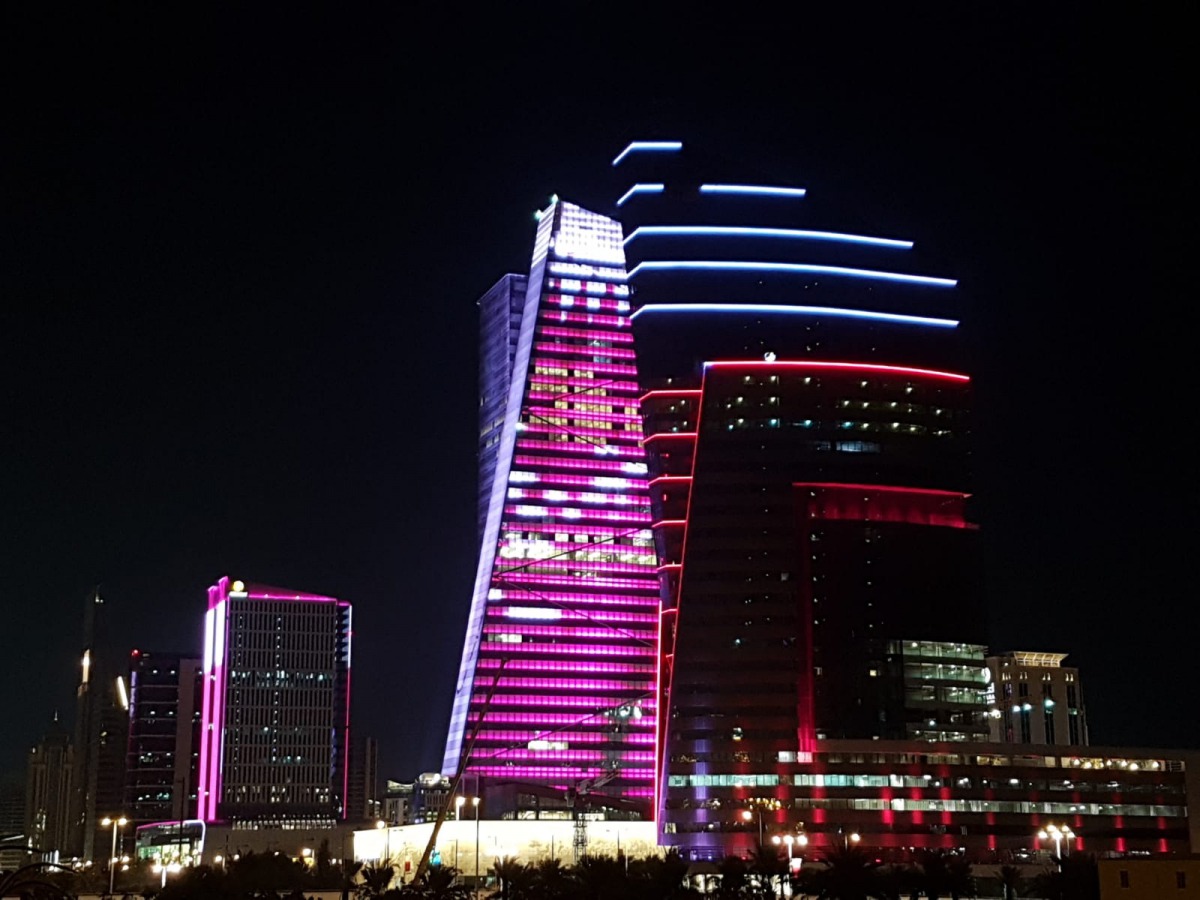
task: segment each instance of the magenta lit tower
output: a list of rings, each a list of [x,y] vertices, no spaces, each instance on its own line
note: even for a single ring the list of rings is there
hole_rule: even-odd
[[[203,664],[202,724],[199,765],[198,817],[204,821],[329,822],[346,817],[350,696],[351,608],[348,602],[325,596],[222,579],[208,589]]]
[[[484,354],[483,392],[507,389],[503,423],[480,461],[490,491],[479,563],[443,767],[452,776],[463,764],[468,791],[481,782],[491,816],[530,806],[542,809],[572,802],[649,813],[653,792],[658,591],[635,359],[621,229],[616,221],[555,199],[541,215],[520,316],[491,316],[488,303],[509,304],[509,293],[492,289],[482,302],[481,319],[515,331],[512,363],[502,353]],[[506,334],[485,336],[507,345]]]

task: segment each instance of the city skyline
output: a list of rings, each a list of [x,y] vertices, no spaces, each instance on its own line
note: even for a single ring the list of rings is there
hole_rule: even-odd
[[[0,763],[16,769],[57,710],[66,715],[76,675],[84,597],[99,582],[123,659],[132,648],[199,650],[205,586],[224,573],[327,593],[356,605],[357,728],[381,739],[381,769],[402,776],[439,767],[477,551],[475,300],[499,276],[527,265],[534,213],[554,192],[601,211],[611,194],[602,170],[629,139],[667,137],[755,148],[751,163],[782,182],[804,184],[840,205],[813,208],[827,222],[931,245],[960,280],[983,431],[977,456],[993,650],[1068,652],[1087,682],[1092,740],[1107,745],[1196,746],[1200,737],[1162,687],[1185,678],[1185,585],[1185,497],[1145,457],[1160,450],[1148,428],[1171,419],[1180,351],[1157,317],[1170,311],[1185,232],[1164,199],[1177,174],[1166,125],[1155,123],[1154,70],[1130,81],[1104,58],[1105,22],[1051,18],[1037,36],[1005,22],[903,28],[914,54],[897,51],[882,20],[856,36],[876,58],[854,69],[830,46],[793,63],[781,42],[764,68],[730,75],[755,55],[736,35],[721,67],[701,52],[666,51],[642,34],[624,52],[642,96],[597,120],[566,109],[603,106],[598,85],[555,100],[541,138],[514,124],[550,101],[520,95],[537,55],[471,97],[404,89],[412,71],[389,62],[398,19],[375,35],[346,24],[321,45],[322,19],[289,22],[295,48],[256,45],[268,23],[251,16],[210,22],[154,52],[144,43],[163,22],[143,22],[124,37],[102,22],[114,55],[89,84],[78,83],[86,61],[100,58],[78,24],[55,31],[79,56],[18,101],[16,163],[4,177],[13,257],[2,291],[18,301],[3,321],[13,347],[3,487],[7,622],[27,648],[4,663],[5,684],[34,680],[0,709],[10,727]],[[785,118],[757,86],[786,79],[799,85]],[[228,26],[248,36],[214,61],[201,49]],[[7,32],[47,40],[47,26],[6,10]],[[257,68],[261,53],[286,75],[288,90]],[[883,77],[902,70],[912,90],[885,91]],[[681,61],[695,77],[685,86],[671,72]]]

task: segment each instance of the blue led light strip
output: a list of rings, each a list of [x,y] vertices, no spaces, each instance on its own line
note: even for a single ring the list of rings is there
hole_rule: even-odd
[[[909,249],[914,245],[912,241],[864,236],[831,232],[793,229],[725,226],[642,226],[635,229],[623,242],[627,246],[641,234],[647,237],[660,236],[713,236],[781,238],[823,240]]]
[[[644,306],[632,314],[631,319],[636,320],[639,316],[660,313],[700,314],[719,313],[810,315],[855,318],[900,324],[953,328],[959,326],[959,321],[955,320],[830,307],[756,304],[702,303],[686,304],[653,304]]]
[[[633,152],[646,151],[678,151],[682,149],[682,142],[676,141],[633,141],[613,160],[612,165],[616,166],[628,155]]]
[[[641,270],[654,271],[680,270],[773,271],[793,273],[837,275],[858,278],[945,287],[955,287],[958,280],[916,275],[823,265],[761,262],[714,261],[644,261],[629,272],[629,278],[636,276]]]
[[[735,194],[742,194],[766,196],[797,197],[802,197],[806,195],[806,190],[802,188],[794,188],[771,186],[741,185],[724,184],[701,184],[700,193]]]
[[[636,194],[643,193],[660,193],[665,189],[665,185],[660,183],[636,183],[615,203],[618,207],[623,205],[629,198]]]

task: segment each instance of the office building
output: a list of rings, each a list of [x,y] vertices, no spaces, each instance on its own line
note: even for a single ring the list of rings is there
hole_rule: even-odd
[[[491,485],[475,584],[442,771],[449,777],[464,768],[472,785],[479,778],[491,817],[517,809],[570,808],[566,795],[648,816],[653,788],[653,721],[658,599],[634,350],[620,227],[614,220],[556,199],[540,215],[515,348],[511,349],[514,318],[504,281],[481,302],[484,356],[481,375],[486,404],[495,404],[494,385],[509,384],[497,440],[481,454],[481,464],[495,457],[494,475],[483,470],[480,480]]]
[[[125,799],[123,811],[135,826],[168,820],[177,821],[195,816],[198,783],[202,677],[200,660],[191,654],[133,650],[129,665],[129,735],[127,745]]]
[[[955,280],[931,273],[904,237],[847,233],[829,214],[810,210],[804,187],[739,177],[745,161],[722,161],[671,141],[634,142],[612,162],[632,294],[656,542],[663,575],[659,691],[659,821],[664,843],[700,856],[747,851],[744,840],[728,832],[727,802],[691,779],[694,773],[752,783],[759,776],[780,779],[770,792],[749,792],[746,799],[783,810],[824,740],[977,740],[987,736],[982,649],[986,643],[976,528],[970,512],[970,375],[962,370],[953,305]]]
[[[351,821],[365,821],[374,822],[381,817],[383,810],[383,794],[380,783],[378,764],[378,742],[374,738],[352,734],[347,809],[346,820]]]
[[[204,629],[203,678],[198,785],[198,819],[261,823],[285,822],[306,827],[327,827],[347,816],[351,654],[351,604],[331,597],[222,579],[209,589]]]
[[[30,862],[35,858],[29,849],[30,841],[25,829],[26,824],[25,805],[26,785],[25,780],[19,776],[0,776],[0,871],[12,871]]]
[[[1084,746],[1089,743],[1086,715],[1078,669],[1061,665],[1068,654],[1033,651],[1013,651],[986,658],[995,692],[991,725],[991,740],[1010,743]]]
[[[56,718],[39,743],[30,750],[28,757],[24,808],[25,812],[24,829],[28,845],[36,855],[33,860],[58,861],[73,857],[77,843],[77,831],[72,814],[75,795],[72,780],[77,770],[69,733]]]
[[[479,300],[479,369],[478,528],[480,542],[483,537],[510,387],[528,282],[527,275],[508,274],[501,277]]]
[[[71,776],[70,830],[66,851],[70,856],[88,860],[106,858],[109,834],[100,823],[106,817],[121,816],[124,803],[124,780],[128,731],[128,686],[125,681],[126,674],[112,651],[107,634],[104,600],[97,589],[85,599],[84,636],[76,694],[74,731],[72,739],[74,771]]]

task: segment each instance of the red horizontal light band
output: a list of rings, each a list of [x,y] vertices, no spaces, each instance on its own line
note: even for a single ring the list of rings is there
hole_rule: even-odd
[[[970,382],[970,376],[946,371],[899,366],[864,363],[829,361],[776,361],[752,360],[730,361],[723,360],[708,362],[704,365],[710,368],[800,368],[846,370],[868,373],[909,375],[961,382]]]

